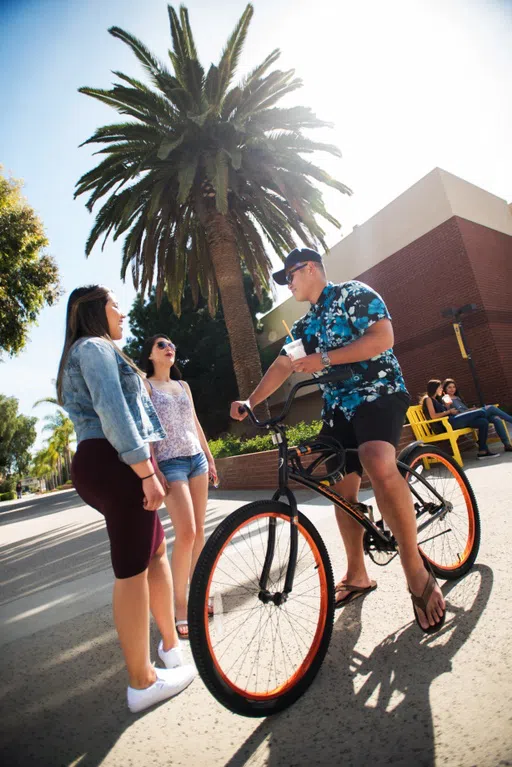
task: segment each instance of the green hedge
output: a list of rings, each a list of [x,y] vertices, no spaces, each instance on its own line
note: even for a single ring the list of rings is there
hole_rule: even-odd
[[[61,490],[73,489],[73,484],[71,480],[68,480],[67,482],[63,484],[56,487],[55,489],[60,491]]]
[[[12,491],[1,493],[0,494],[0,502],[4,501],[15,500],[17,496],[16,492]]]
[[[0,495],[12,492],[15,492],[16,483],[16,479],[14,477],[10,477],[0,482]]]
[[[234,435],[229,433],[215,440],[209,441],[209,446],[214,458],[220,458],[275,449],[270,433],[266,433],[249,438],[239,438]],[[308,439],[315,437],[319,432],[322,426],[322,422],[319,420],[309,423],[301,422],[294,426],[286,427],[287,438],[290,445],[295,445]]]

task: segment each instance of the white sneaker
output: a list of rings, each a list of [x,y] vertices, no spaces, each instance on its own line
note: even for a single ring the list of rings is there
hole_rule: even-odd
[[[163,647],[163,640],[161,640],[158,647],[158,654],[167,669],[179,667],[184,665],[183,650],[180,642],[178,639],[178,645],[175,647],[165,651]]]
[[[182,665],[181,667],[172,669],[164,669],[154,668],[158,679],[146,689],[136,689],[129,686],[127,689],[127,701],[129,709],[132,713],[137,713],[146,709],[155,704],[168,699],[178,694],[188,687],[195,677],[197,673],[196,668],[192,665]]]

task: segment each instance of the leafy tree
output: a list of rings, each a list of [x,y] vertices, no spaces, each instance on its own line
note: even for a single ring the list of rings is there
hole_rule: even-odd
[[[199,419],[208,436],[216,435],[227,429],[229,403],[237,396],[237,386],[231,355],[228,335],[222,309],[218,309],[214,317],[210,315],[205,300],[201,297],[195,307],[191,287],[186,283],[180,317],[176,314],[165,294],[159,306],[153,289],[147,302],[139,295],[135,300],[129,315],[130,329],[133,335],[124,349],[134,360],[139,361],[145,339],[158,333],[168,335],[177,346],[177,361],[183,375],[191,387]],[[246,275],[244,280],[246,297],[251,312],[253,325],[258,329],[256,314],[271,309],[271,299],[264,293],[261,300],[256,296],[250,278]]]
[[[304,135],[305,130],[327,126],[306,107],[276,107],[282,98],[302,86],[294,71],[270,70],[281,54],[275,49],[238,84],[232,84],[254,10],[248,4],[226,45],[218,64],[205,71],[199,60],[186,8],[168,7],[172,40],[169,56],[170,67],[158,60],[140,40],[116,26],[108,31],[129,46],[142,65],[151,85],[120,72],[114,73],[119,80],[109,91],[84,86],[80,91],[116,109],[131,120],[101,127],[84,144],[100,145],[101,162],[78,181],[76,195],[89,194],[87,206],[90,210],[104,197],[85,248],[88,256],[99,237],[124,237],[122,277],[131,266],[134,283],[143,293],[156,282],[157,303],[166,291],[175,312],[179,316],[186,276],[195,303],[202,294],[213,317],[220,294],[240,396],[246,397],[260,378],[261,366],[250,313],[243,290],[243,266],[247,269],[258,292],[267,285],[271,263],[265,251],[265,240],[281,257],[300,240],[307,246],[327,248],[318,216],[339,227],[339,222],[326,211],[317,181],[348,195],[350,190],[304,156],[320,151],[339,157],[339,150],[333,145],[316,142]]]
[[[27,471],[30,463],[30,449],[36,438],[36,432],[35,425],[38,419],[18,414],[18,402],[17,398],[0,395],[0,473],[9,475],[14,473],[22,475]]]
[[[53,258],[42,252],[48,243],[44,233],[43,224],[21,194],[22,183],[7,178],[0,174],[0,349],[10,354],[16,354],[25,346],[30,326],[35,322],[40,311],[46,305],[52,305],[60,294],[57,266]]]

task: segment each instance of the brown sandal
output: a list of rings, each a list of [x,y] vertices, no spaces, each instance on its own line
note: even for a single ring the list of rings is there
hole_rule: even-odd
[[[426,629],[421,625],[416,608],[420,608],[426,617],[427,613],[427,605],[437,582],[432,572],[429,562],[420,552],[424,564],[429,576],[427,583],[421,596],[415,596],[409,588],[416,622],[422,631],[427,634],[433,634],[440,630],[444,624],[446,616],[446,607],[440,620],[432,626],[430,625]]]
[[[335,609],[338,609],[346,605],[359,598],[364,596],[377,588],[377,582],[372,580],[369,587],[360,587],[341,582],[335,587],[335,595],[345,592],[349,595],[341,599],[335,599]]]

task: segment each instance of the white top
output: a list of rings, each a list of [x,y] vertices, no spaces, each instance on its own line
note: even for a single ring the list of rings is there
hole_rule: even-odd
[[[153,404],[167,435],[165,439],[153,443],[155,456],[158,463],[174,458],[196,455],[202,450],[195,424],[192,403],[182,383],[178,382],[181,388],[178,394],[167,393],[154,386],[149,382],[151,387]]]

